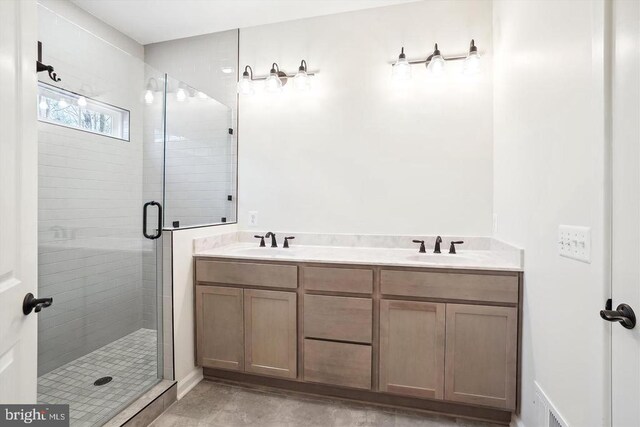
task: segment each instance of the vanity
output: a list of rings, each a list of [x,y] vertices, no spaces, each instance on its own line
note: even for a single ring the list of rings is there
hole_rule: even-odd
[[[195,252],[196,359],[206,378],[221,379],[393,406],[406,407],[508,424],[518,404],[522,284],[522,267],[515,262],[507,261],[489,249],[437,255],[408,249],[292,245],[291,249],[260,247],[250,242],[238,242]]]

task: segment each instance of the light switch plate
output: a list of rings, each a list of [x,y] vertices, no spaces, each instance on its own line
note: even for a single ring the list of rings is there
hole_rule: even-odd
[[[248,226],[251,227],[256,227],[258,224],[258,212],[256,211],[249,211],[248,214],[249,215],[248,220]]]
[[[565,257],[577,260],[583,262],[590,263],[591,257],[591,231],[590,227],[564,225],[560,225],[558,229],[558,251],[559,255]]]

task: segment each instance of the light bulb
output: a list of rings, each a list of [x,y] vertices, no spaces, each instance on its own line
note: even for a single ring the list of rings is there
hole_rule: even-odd
[[[464,74],[477,74],[480,70],[480,56],[475,45],[474,40],[472,40],[470,44],[470,49],[468,54],[464,61],[464,68],[463,70]]]
[[[441,54],[436,42],[435,48],[430,60],[427,65],[427,69],[429,73],[433,76],[440,76],[444,73],[445,61]]]
[[[184,88],[180,87],[176,92],[176,99],[178,102],[182,102],[185,101],[186,97],[187,97],[186,92]]]
[[[242,76],[238,82],[237,89],[238,93],[244,95],[250,95],[254,94],[255,90],[251,75],[249,71],[251,68],[248,66],[246,66]]]
[[[69,105],[65,98],[61,98],[58,102],[58,107],[61,108],[67,108]]]
[[[402,48],[401,53],[398,58],[398,59],[392,68],[392,77],[394,81],[400,81],[407,80],[411,78],[411,66],[406,58],[404,52],[404,48]]]
[[[297,74],[294,77],[293,83],[296,90],[302,92],[311,90],[311,77],[307,74],[307,70],[306,61],[302,59],[302,61]]]
[[[277,93],[281,91],[282,89],[282,82],[276,73],[275,72],[270,74],[267,78],[265,82],[265,90],[270,93]]]
[[[200,91],[197,92],[197,97],[201,99],[207,99],[208,97],[204,92]]]
[[[151,89],[147,89],[145,92],[144,99],[146,104],[152,104],[154,100],[154,95]]]
[[[444,59],[440,56],[434,56],[430,62],[427,68],[430,73],[435,76],[440,76],[443,74],[444,70],[445,63]]]
[[[39,108],[42,110],[47,110],[48,106],[48,105],[45,98],[43,97],[41,97],[39,104]]]
[[[78,106],[85,107],[87,104],[86,98],[83,96],[79,96],[79,99],[78,97],[77,102]]]

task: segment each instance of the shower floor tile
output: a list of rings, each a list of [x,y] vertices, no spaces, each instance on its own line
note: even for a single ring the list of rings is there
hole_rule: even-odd
[[[152,386],[159,381],[157,377],[157,334],[155,330],[147,329],[140,329],[132,333],[54,370],[38,378],[38,402],[52,404],[69,404],[71,425],[75,427],[89,427],[103,424]],[[112,381],[102,386],[94,386],[96,379],[106,376],[113,377]]]

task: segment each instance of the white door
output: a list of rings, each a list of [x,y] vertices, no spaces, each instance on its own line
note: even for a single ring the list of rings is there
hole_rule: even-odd
[[[36,0],[0,0],[0,403],[35,403],[37,384],[37,315],[24,316],[21,303],[28,292],[37,294],[37,154],[36,89],[35,62],[37,47]]]
[[[614,44],[612,78],[612,134],[613,138],[612,167],[613,185],[612,204],[612,303],[614,311],[622,302],[628,304],[635,312],[636,317],[640,315],[640,3],[636,0],[614,0],[613,5],[613,34]],[[629,330],[615,321],[612,325],[612,383],[612,425],[616,427],[640,426],[640,324]]]

